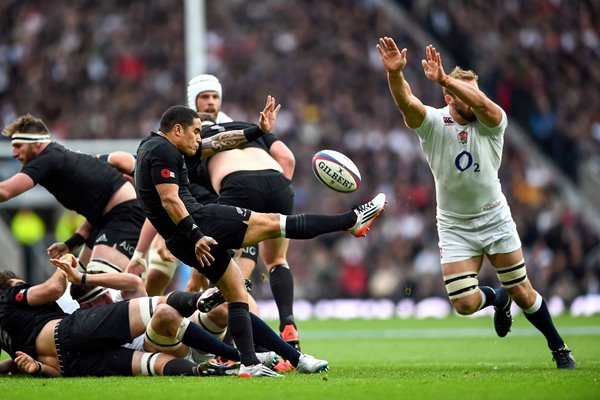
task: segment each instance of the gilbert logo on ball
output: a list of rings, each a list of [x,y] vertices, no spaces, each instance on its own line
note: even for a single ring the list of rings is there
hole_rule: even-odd
[[[312,157],[312,168],[315,175],[323,184],[332,189],[339,192],[353,192],[359,188],[361,181],[361,176],[359,171],[354,162],[342,153],[332,150],[320,150]]]

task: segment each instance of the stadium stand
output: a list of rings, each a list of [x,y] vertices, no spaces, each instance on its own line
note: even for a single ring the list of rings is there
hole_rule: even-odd
[[[337,212],[381,190],[394,196],[382,221],[365,240],[348,244],[346,235],[330,235],[308,242],[293,242],[288,259],[294,267],[297,297],[311,300],[344,296],[400,299],[446,296],[439,270],[433,180],[413,134],[407,130],[390,97],[375,47],[378,36],[389,35],[409,50],[408,75],[416,93],[425,103],[442,105],[442,96],[423,76],[419,61],[424,55],[424,46],[434,37],[458,63],[476,70],[487,88],[508,111],[510,120],[508,136],[527,131],[575,183],[582,163],[599,158],[598,87],[598,12],[583,13],[591,3],[581,2],[571,10],[571,2],[537,0],[526,2],[526,9],[511,9],[522,2],[476,1],[470,8],[461,0],[450,10],[444,1],[304,1],[300,2],[225,0],[207,3],[207,72],[219,77],[223,85],[225,111],[236,120],[253,120],[256,107],[268,92],[285,106],[278,119],[277,132],[295,153],[298,168],[294,180],[297,211]],[[24,3],[13,0],[0,2],[0,118],[5,122],[26,111],[41,115],[59,139],[133,139],[145,136],[156,124],[156,118],[168,104],[185,104],[184,50],[182,9],[160,0],[122,2],[115,0],[84,3],[64,0]],[[599,228],[563,195],[563,186],[552,165],[510,140],[505,149],[501,179],[524,243],[530,276],[545,296],[558,295],[568,302],[580,294],[600,292]],[[348,154],[361,169],[364,187],[352,194],[333,193],[316,181],[309,166],[313,154],[326,147]],[[269,297],[268,285],[255,285],[255,295]],[[480,276],[495,283],[494,273]],[[572,56],[582,50],[585,61]]]

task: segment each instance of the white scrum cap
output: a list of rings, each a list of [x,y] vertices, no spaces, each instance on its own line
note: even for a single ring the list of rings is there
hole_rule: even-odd
[[[188,83],[187,89],[188,107],[193,109],[193,110],[197,111],[196,102],[196,98],[200,93],[210,91],[214,91],[218,93],[220,98],[222,99],[222,87],[217,77],[213,75],[207,74],[201,74],[191,79]]]

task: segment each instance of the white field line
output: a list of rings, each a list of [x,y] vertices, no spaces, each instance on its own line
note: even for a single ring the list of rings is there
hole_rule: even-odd
[[[311,330],[301,331],[301,335],[302,339],[338,340],[363,339],[381,339],[414,338],[432,339],[443,338],[488,337],[497,337],[492,325],[490,328],[456,328],[402,329],[348,329],[326,330]],[[558,327],[559,333],[563,336],[600,336],[600,326],[573,326],[569,327]],[[520,328],[514,329],[508,335],[512,337],[520,337],[541,336],[541,334],[537,329],[533,328]]]

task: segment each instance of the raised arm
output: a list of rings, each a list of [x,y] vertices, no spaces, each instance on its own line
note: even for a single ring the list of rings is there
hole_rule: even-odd
[[[254,140],[271,131],[275,125],[277,114],[281,108],[281,105],[275,106],[275,98],[269,95],[267,99],[265,107],[260,114],[258,128],[254,127],[242,130],[227,131],[202,140],[200,151],[200,158],[204,159],[213,155],[218,152],[237,148]]]
[[[434,46],[430,45],[426,47],[426,60],[422,60],[422,65],[427,78],[441,85],[469,106],[479,121],[488,127],[496,127],[501,122],[502,116],[502,111],[501,107],[488,98],[479,88],[476,80],[468,80],[458,79],[446,74],[443,68],[441,56]]]
[[[404,79],[403,70],[407,61],[407,49],[405,48],[400,51],[392,38],[385,37],[379,39],[379,43],[377,47],[382,63],[387,72],[388,83],[390,91],[398,108],[401,112],[404,118],[406,125],[410,128],[417,128],[421,126],[426,114],[426,110],[423,104],[417,97],[413,95],[408,82]]]

